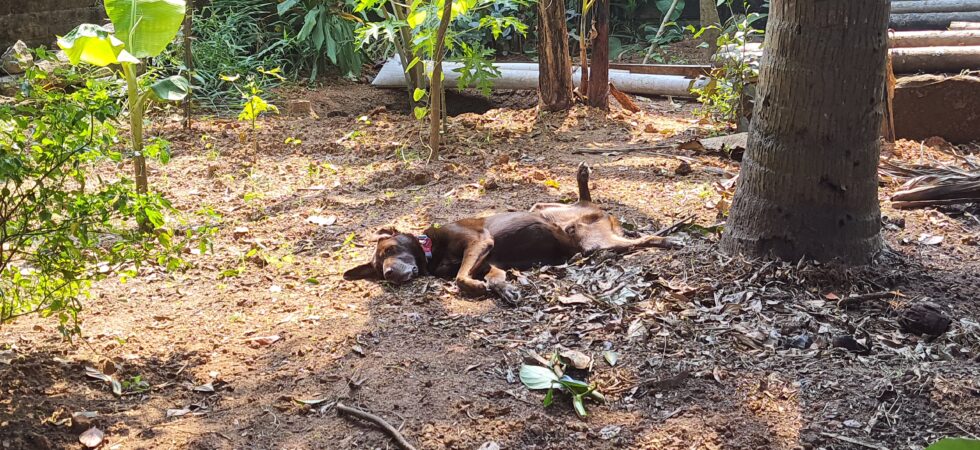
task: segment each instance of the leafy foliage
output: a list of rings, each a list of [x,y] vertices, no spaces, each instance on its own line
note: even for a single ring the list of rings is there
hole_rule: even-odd
[[[79,331],[77,316],[91,281],[115,275],[134,276],[142,265],[154,263],[166,269],[175,270],[187,266],[180,253],[189,245],[207,246],[206,237],[213,231],[209,226],[187,227],[180,231],[168,226],[176,215],[169,202],[156,193],[140,194],[131,179],[95,176],[91,173],[92,165],[106,161],[122,161],[125,155],[116,148],[118,141],[115,119],[123,109],[124,101],[119,95],[120,82],[113,78],[85,78],[73,70],[49,74],[32,67],[26,75],[24,88],[15,103],[0,106],[0,282],[0,323],[31,313],[58,317],[61,331],[67,338]],[[155,234],[150,239],[133,229],[133,218],[151,223]],[[165,152],[166,143],[157,142],[161,154]]]
[[[973,450],[980,449],[980,440],[960,438],[944,438],[926,448],[926,450]]]
[[[598,401],[604,401],[605,399],[595,386],[572,378],[566,375],[560,377],[553,368],[523,364],[520,369],[519,376],[522,382],[530,390],[548,390],[543,400],[543,405],[548,408],[553,402],[555,388],[571,395],[574,409],[579,416],[585,418],[587,414],[584,404],[584,398],[591,398]]]
[[[238,91],[222,80],[222,74],[255,73],[261,67],[281,67],[289,71],[300,70],[302,62],[291,36],[294,32],[291,25],[286,23],[278,16],[274,2],[267,0],[213,0],[196,12],[193,21],[193,39],[192,44],[194,93],[192,98],[197,106],[209,110],[219,111],[237,108],[240,104]],[[153,60],[153,67],[166,74],[187,73],[184,63],[183,39],[178,39],[177,44],[169,47],[167,51]],[[282,82],[280,78],[259,75],[255,80],[261,89],[268,90]]]
[[[752,66],[746,58],[722,56],[723,65],[713,70],[712,78],[717,81],[703,88],[693,90],[702,106],[695,113],[722,122],[735,122],[742,115],[745,102],[745,89],[758,75],[758,68]],[[717,46],[721,49],[743,49],[753,35],[764,35],[764,31],[753,28],[753,23],[764,18],[766,14],[750,13],[744,16],[734,15],[723,25],[713,25],[696,30],[692,25],[687,28],[697,38],[709,29],[716,29],[721,31],[717,40]],[[730,8],[732,0],[721,0],[729,3]],[[744,8],[748,9],[747,1]]]
[[[363,21],[344,10],[353,7],[353,2],[328,2],[324,0],[285,0],[277,5],[278,15],[294,30],[299,30],[291,38],[298,53],[297,66],[310,72],[310,79],[315,80],[324,63],[322,56],[326,56],[330,63],[337,66],[345,76],[355,76],[360,74],[362,62],[355,38],[355,25]]]

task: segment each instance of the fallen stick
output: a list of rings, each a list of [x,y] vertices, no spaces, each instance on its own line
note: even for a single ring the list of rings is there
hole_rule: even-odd
[[[381,427],[389,436],[393,438],[398,446],[404,450],[415,450],[415,447],[410,444],[401,433],[381,417],[375,415],[356,408],[350,407],[338,402],[335,406],[339,415],[346,414],[368,421],[372,422]]]
[[[865,442],[860,440],[837,434],[826,432],[820,432],[821,435],[864,447],[879,450],[888,450],[887,447],[877,445],[877,444]]]
[[[894,291],[883,291],[842,298],[838,303],[838,307],[844,309],[869,300],[873,300],[884,299],[898,296],[899,294]]]
[[[953,205],[971,203],[980,203],[980,197],[975,197],[973,198],[952,199],[936,200],[901,201],[892,201],[891,206],[896,209],[915,209],[936,206]]]
[[[659,150],[670,150],[676,148],[673,146],[662,146],[621,147],[605,148],[581,148],[572,151],[572,154],[595,154],[618,153],[647,152],[651,152],[658,156],[673,157],[677,157],[674,155],[656,152]]]
[[[639,112],[641,109],[628,95],[618,90],[613,83],[609,83],[609,92],[617,101],[623,108],[632,112]]]
[[[671,225],[663,228],[654,233],[654,236],[665,236],[679,229],[683,226],[691,223],[696,216],[692,214],[685,217],[675,222]]]

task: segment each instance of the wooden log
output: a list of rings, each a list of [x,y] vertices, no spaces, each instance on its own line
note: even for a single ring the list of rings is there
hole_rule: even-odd
[[[891,5],[891,14],[920,13],[949,12],[969,12],[980,11],[980,0],[924,0],[922,1],[894,1]]]
[[[890,23],[889,27],[896,30],[941,30],[948,29],[951,23],[955,21],[980,22],[980,11],[975,11],[971,12],[952,12],[924,13],[892,14],[890,17]]]
[[[596,34],[592,42],[593,48],[589,67],[587,104],[591,107],[608,110],[609,85],[610,81],[609,62],[610,0],[594,0],[594,28]]]
[[[949,30],[980,30],[980,22],[971,22],[959,21],[955,21],[950,23]]]
[[[899,48],[890,50],[893,62],[894,72],[899,73],[907,73],[920,71],[931,72],[959,72],[965,69],[975,70],[980,68],[980,46],[967,46],[951,47],[933,47]]]
[[[893,69],[895,73],[931,72],[936,73],[956,73],[966,70],[975,70],[980,69],[980,46],[976,45],[966,46],[916,47],[908,48],[896,48],[889,51],[893,61]],[[736,53],[730,52],[719,52],[716,56],[717,61],[744,59],[751,61],[761,60],[762,50],[750,50]]]
[[[980,30],[963,30],[941,31],[929,30],[931,31],[909,31],[889,33],[889,48],[927,47],[946,46],[971,46],[980,45]]]

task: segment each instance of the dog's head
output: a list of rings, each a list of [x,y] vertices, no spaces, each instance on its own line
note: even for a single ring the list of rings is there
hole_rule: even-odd
[[[401,233],[392,228],[386,228],[379,231],[375,237],[377,242],[375,251],[371,261],[353,268],[344,273],[344,280],[353,280],[368,279],[383,280],[395,283],[404,283],[421,275],[425,275],[427,263],[425,252],[417,237],[409,234]]]

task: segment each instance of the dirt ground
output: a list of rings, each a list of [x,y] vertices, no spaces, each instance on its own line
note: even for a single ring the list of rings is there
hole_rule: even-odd
[[[0,448],[82,448],[78,436],[93,425],[105,432],[104,449],[390,449],[396,444],[376,426],[336,414],[337,401],[378,414],[421,449],[788,449],[919,449],[943,436],[980,436],[980,223],[976,209],[894,211],[886,200],[897,184],[886,179],[881,194],[888,250],[874,266],[845,270],[807,262],[769,264],[725,256],[717,250],[719,214],[731,192],[722,184],[739,170],[727,155],[693,150],[576,154],[581,148],[674,144],[707,135],[688,102],[639,99],[643,113],[599,113],[579,107],[567,114],[538,113],[528,93],[499,94],[490,101],[452,96],[447,144],[441,161],[425,164],[420,125],[406,114],[404,94],[344,83],[315,90],[295,89],[285,95],[310,100],[319,118],[281,117],[263,123],[260,151],[254,156],[240,125],[227,119],[199,120],[186,132],[174,119],[156,121],[149,132],[172,140],[174,157],[168,165],[154,167],[150,180],[195,224],[208,207],[222,216],[212,252],[185,255],[195,267],[177,274],[145,266],[137,279],[98,282],[82,314],[84,335],[74,347],[60,341],[55,321],[29,317],[0,328]],[[604,254],[514,276],[525,294],[519,305],[461,297],[449,282],[425,278],[402,287],[342,280],[341,272],[369,258],[372,233],[385,224],[410,232],[471,215],[526,209],[536,202],[574,199],[574,169],[582,160],[593,166],[593,196],[635,232],[648,234],[688,219],[673,235],[687,244],[680,250],[649,249],[624,256]],[[606,404],[587,403],[588,418],[579,419],[564,394],[544,409],[543,392],[526,390],[516,375],[531,350],[547,358],[559,345],[595,357],[589,378],[607,396]],[[935,340],[901,331],[902,311],[928,300],[954,320],[949,331]],[[929,147],[902,141],[890,154],[907,163],[929,156]],[[107,383],[86,374],[86,366],[122,382],[120,396]],[[838,304],[850,294],[883,293],[844,308]],[[614,367],[602,355],[619,355]],[[105,166],[107,174],[129,166]]]

